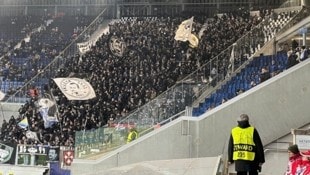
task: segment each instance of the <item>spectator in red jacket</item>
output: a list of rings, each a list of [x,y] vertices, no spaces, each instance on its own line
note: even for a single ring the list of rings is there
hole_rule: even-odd
[[[299,150],[298,145],[295,144],[288,147],[288,149],[289,159],[287,169],[285,175],[295,175],[296,173],[297,168],[300,163],[301,165],[302,160],[302,157]]]
[[[296,170],[296,175],[309,175],[310,173],[310,150],[303,152],[301,152],[302,157],[302,161],[301,162],[298,166]]]

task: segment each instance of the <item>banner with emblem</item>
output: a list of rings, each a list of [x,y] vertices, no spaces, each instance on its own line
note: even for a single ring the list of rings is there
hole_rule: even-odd
[[[109,40],[109,48],[112,54],[113,54],[120,57],[123,56],[124,53],[126,49],[126,45],[123,39],[116,36],[112,36]]]
[[[58,147],[48,147],[47,150],[47,156],[48,154],[47,160],[50,161],[59,161],[60,148]]]
[[[15,159],[16,145],[15,145],[11,143],[0,143],[0,164],[13,164],[15,163]]]
[[[65,150],[67,151],[63,151],[63,165],[66,166],[71,166],[72,161],[73,163],[74,155],[74,151],[72,150]]]
[[[77,78],[55,78],[54,81],[61,91],[67,98],[69,100],[86,100],[91,99],[96,97],[95,91],[94,90],[90,83],[83,79]]]

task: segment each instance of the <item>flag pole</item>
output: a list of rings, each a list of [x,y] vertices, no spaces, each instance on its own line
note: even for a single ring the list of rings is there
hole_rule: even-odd
[[[87,122],[88,121],[87,116],[85,121],[83,133],[82,139],[83,137],[83,143],[84,141],[85,135]]]
[[[3,119],[4,121],[4,115],[2,103],[1,101],[5,98],[6,95],[1,91],[0,92],[0,105]]]
[[[4,116],[3,107],[1,101],[0,103],[1,111],[3,119],[4,120],[5,119]]]
[[[57,119],[60,126],[60,130],[62,134],[62,125],[60,121],[59,123],[59,110],[58,105],[53,94],[52,89],[50,93],[51,94],[48,94],[53,101],[55,105],[56,109],[56,114],[55,115]]]
[[[231,68],[231,72],[233,73],[234,72],[234,68],[235,64],[234,66],[235,56],[235,46],[238,44],[234,43],[232,47],[232,49],[230,57],[230,63],[232,67]]]

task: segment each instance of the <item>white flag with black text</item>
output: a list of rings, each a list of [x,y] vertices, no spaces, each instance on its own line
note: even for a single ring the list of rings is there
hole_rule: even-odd
[[[94,90],[90,83],[83,79],[77,78],[55,78],[54,81],[57,85],[61,91],[67,98],[69,100],[86,100],[91,99],[96,97],[95,91]]]

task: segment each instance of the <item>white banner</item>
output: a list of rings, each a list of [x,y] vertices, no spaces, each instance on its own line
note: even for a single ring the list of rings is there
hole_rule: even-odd
[[[90,50],[91,44],[88,42],[84,42],[82,43],[77,43],[77,46],[81,54],[82,53],[83,54]]]
[[[26,135],[27,139],[34,140],[40,141],[39,140],[36,132],[31,131],[27,130],[29,131],[26,131]]]
[[[49,112],[50,108],[48,107],[41,107],[40,109],[39,107],[39,111],[41,115],[44,122],[44,126],[45,128],[49,128],[53,126],[53,124],[57,123],[58,121],[57,117],[53,115],[55,115],[54,113],[51,117],[49,114]]]
[[[0,93],[0,101],[4,99],[5,95],[1,90]]]
[[[235,46],[238,44],[234,43],[232,49],[230,57],[230,60],[229,60],[231,64],[233,64],[235,59]]]
[[[58,122],[57,115],[57,108],[56,103],[51,100],[52,99],[46,98],[40,98],[37,105],[38,107],[38,109],[44,121],[44,127],[47,128],[51,127],[54,124]]]
[[[193,22],[193,18],[195,17],[191,17],[191,18],[184,21],[180,24],[176,32],[174,39],[178,41],[188,41],[191,35],[192,28]]]
[[[297,144],[299,149],[304,150],[309,150],[310,148],[310,135],[296,135],[295,139],[295,143]]]
[[[38,106],[41,107],[45,108],[46,107],[50,108],[51,107],[55,105],[55,103],[51,100],[47,98],[40,98],[38,101]]]
[[[61,91],[67,98],[69,100],[86,100],[91,99],[96,97],[95,91],[94,90],[90,83],[83,79],[77,78],[55,78],[54,81],[57,85]]]
[[[194,48],[198,47],[199,41],[199,40],[196,35],[192,34],[191,34],[189,38],[190,47]]]

